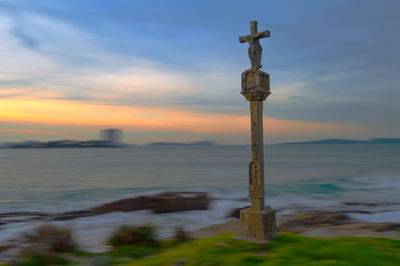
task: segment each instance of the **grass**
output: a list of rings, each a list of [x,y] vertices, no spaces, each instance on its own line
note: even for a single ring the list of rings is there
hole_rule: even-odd
[[[282,233],[280,236],[265,244],[258,244],[234,239],[229,235],[224,235],[191,241],[163,251],[162,253],[145,258],[131,261],[129,265],[172,265],[179,261],[185,266],[196,265],[364,265],[400,265],[400,241],[380,238],[349,237],[333,239],[314,238],[306,237],[288,233]]]
[[[114,248],[110,251],[103,254],[103,256],[109,257],[110,258],[112,263],[115,264],[119,264],[124,263],[133,259],[141,258],[143,257],[152,255],[157,253],[161,251],[162,250],[162,246],[158,245],[159,246],[147,246],[139,245],[141,246],[133,245],[127,245],[123,246],[119,246]]]
[[[72,264],[72,262],[62,257],[58,256],[52,257],[51,261],[47,260],[49,259],[39,254],[36,254],[32,256],[21,265],[26,266],[30,266],[49,265],[68,265]]]
[[[265,244],[259,244],[235,239],[229,234],[189,241],[184,243],[172,240],[166,241],[161,241],[156,245],[139,244],[114,246],[112,250],[104,253],[90,253],[76,250],[72,255],[76,257],[70,261],[59,258],[54,262],[58,265],[74,264],[75,258],[77,263],[80,258],[89,263],[100,265],[130,265],[134,266],[153,265],[159,266],[164,265],[183,265],[187,266],[196,265],[297,265],[375,265],[383,266],[388,265],[400,265],[400,241],[382,238],[356,237],[348,237],[332,239],[306,237],[290,233],[282,233],[277,237]],[[49,265],[41,256],[31,258],[23,265]]]
[[[93,253],[77,250],[73,254],[75,257],[96,260],[96,258],[103,258],[104,260],[108,259],[112,264],[123,264],[132,260],[156,254],[168,249],[171,249],[179,244],[175,241],[168,240],[164,240],[154,245],[145,245],[141,244],[133,245],[126,245],[114,246],[110,251],[102,253]]]

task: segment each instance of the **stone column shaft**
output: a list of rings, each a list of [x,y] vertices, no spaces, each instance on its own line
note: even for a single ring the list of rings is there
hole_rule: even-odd
[[[251,141],[252,157],[252,161],[249,166],[249,171],[250,175],[249,182],[249,192],[252,204],[252,209],[259,210],[264,209],[264,188],[265,190],[264,181],[264,158],[263,135],[263,101],[250,101],[251,121]],[[258,180],[254,180],[251,178],[252,164],[255,160],[259,166],[259,175]],[[256,184],[251,183],[256,181]]]
[[[257,32],[257,21],[251,21],[251,34],[239,38],[239,43],[249,42],[249,55],[252,66],[252,68],[245,71],[241,74],[241,94],[250,102],[251,120],[251,142],[252,158],[249,164],[249,196],[251,199],[251,207],[240,210],[240,218],[241,224],[238,236],[252,239],[263,240],[273,236],[277,230],[275,212],[270,206],[265,207],[264,197],[264,192],[265,188],[264,183],[264,171],[263,116],[263,103],[270,93],[270,83],[269,74],[260,70],[261,66],[261,58],[262,48],[259,42],[259,39],[271,36],[269,31]]]

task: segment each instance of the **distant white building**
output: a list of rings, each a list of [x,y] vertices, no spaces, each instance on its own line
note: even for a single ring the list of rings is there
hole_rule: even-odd
[[[122,143],[122,130],[118,129],[104,129],[100,131],[100,136],[101,140],[116,144],[118,143]]]

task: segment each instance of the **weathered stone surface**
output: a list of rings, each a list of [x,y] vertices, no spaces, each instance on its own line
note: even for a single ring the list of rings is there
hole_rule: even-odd
[[[248,101],[265,101],[269,94],[271,94],[270,89],[270,77],[268,73],[258,70],[251,69],[244,71],[241,75],[241,81],[242,85],[241,94],[245,96]]]
[[[265,189],[264,180],[264,166],[263,123],[263,101],[250,101],[251,119],[251,161],[249,164],[249,196],[251,199],[251,204],[253,209],[257,209],[261,210],[264,209],[264,187]]]
[[[240,215],[240,220],[241,224],[238,236],[249,237],[258,240],[264,240],[272,237],[276,234],[277,230],[276,223],[276,218],[275,211],[271,208],[267,207],[261,210],[257,210],[250,208],[245,209],[241,210]]]
[[[264,172],[263,116],[263,101],[267,98],[270,93],[270,87],[269,74],[258,70],[262,67],[261,62],[262,48],[259,42],[259,39],[271,36],[269,31],[257,32],[257,21],[251,21],[250,25],[251,34],[246,36],[239,37],[240,43],[249,42],[249,47],[248,51],[252,66],[252,68],[243,72],[241,77],[242,87],[241,94],[250,102],[251,120],[251,161],[249,164],[249,196],[251,199],[251,207],[240,211],[240,216],[241,228],[239,233],[240,237],[249,237],[256,240],[262,240],[271,237],[276,231],[276,224],[275,211],[271,208],[266,208],[264,199],[265,195]]]
[[[260,163],[254,160],[250,162],[249,167],[249,196],[252,198],[264,198],[264,188],[263,190],[260,183],[261,179],[261,168]]]

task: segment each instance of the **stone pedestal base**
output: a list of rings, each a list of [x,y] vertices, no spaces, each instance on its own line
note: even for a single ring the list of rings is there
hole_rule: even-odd
[[[264,240],[270,238],[275,235],[277,231],[275,210],[269,207],[264,208],[266,209],[260,210],[254,210],[250,208],[244,209],[240,211],[240,221],[241,223],[239,233],[239,237],[250,238],[256,240]]]

